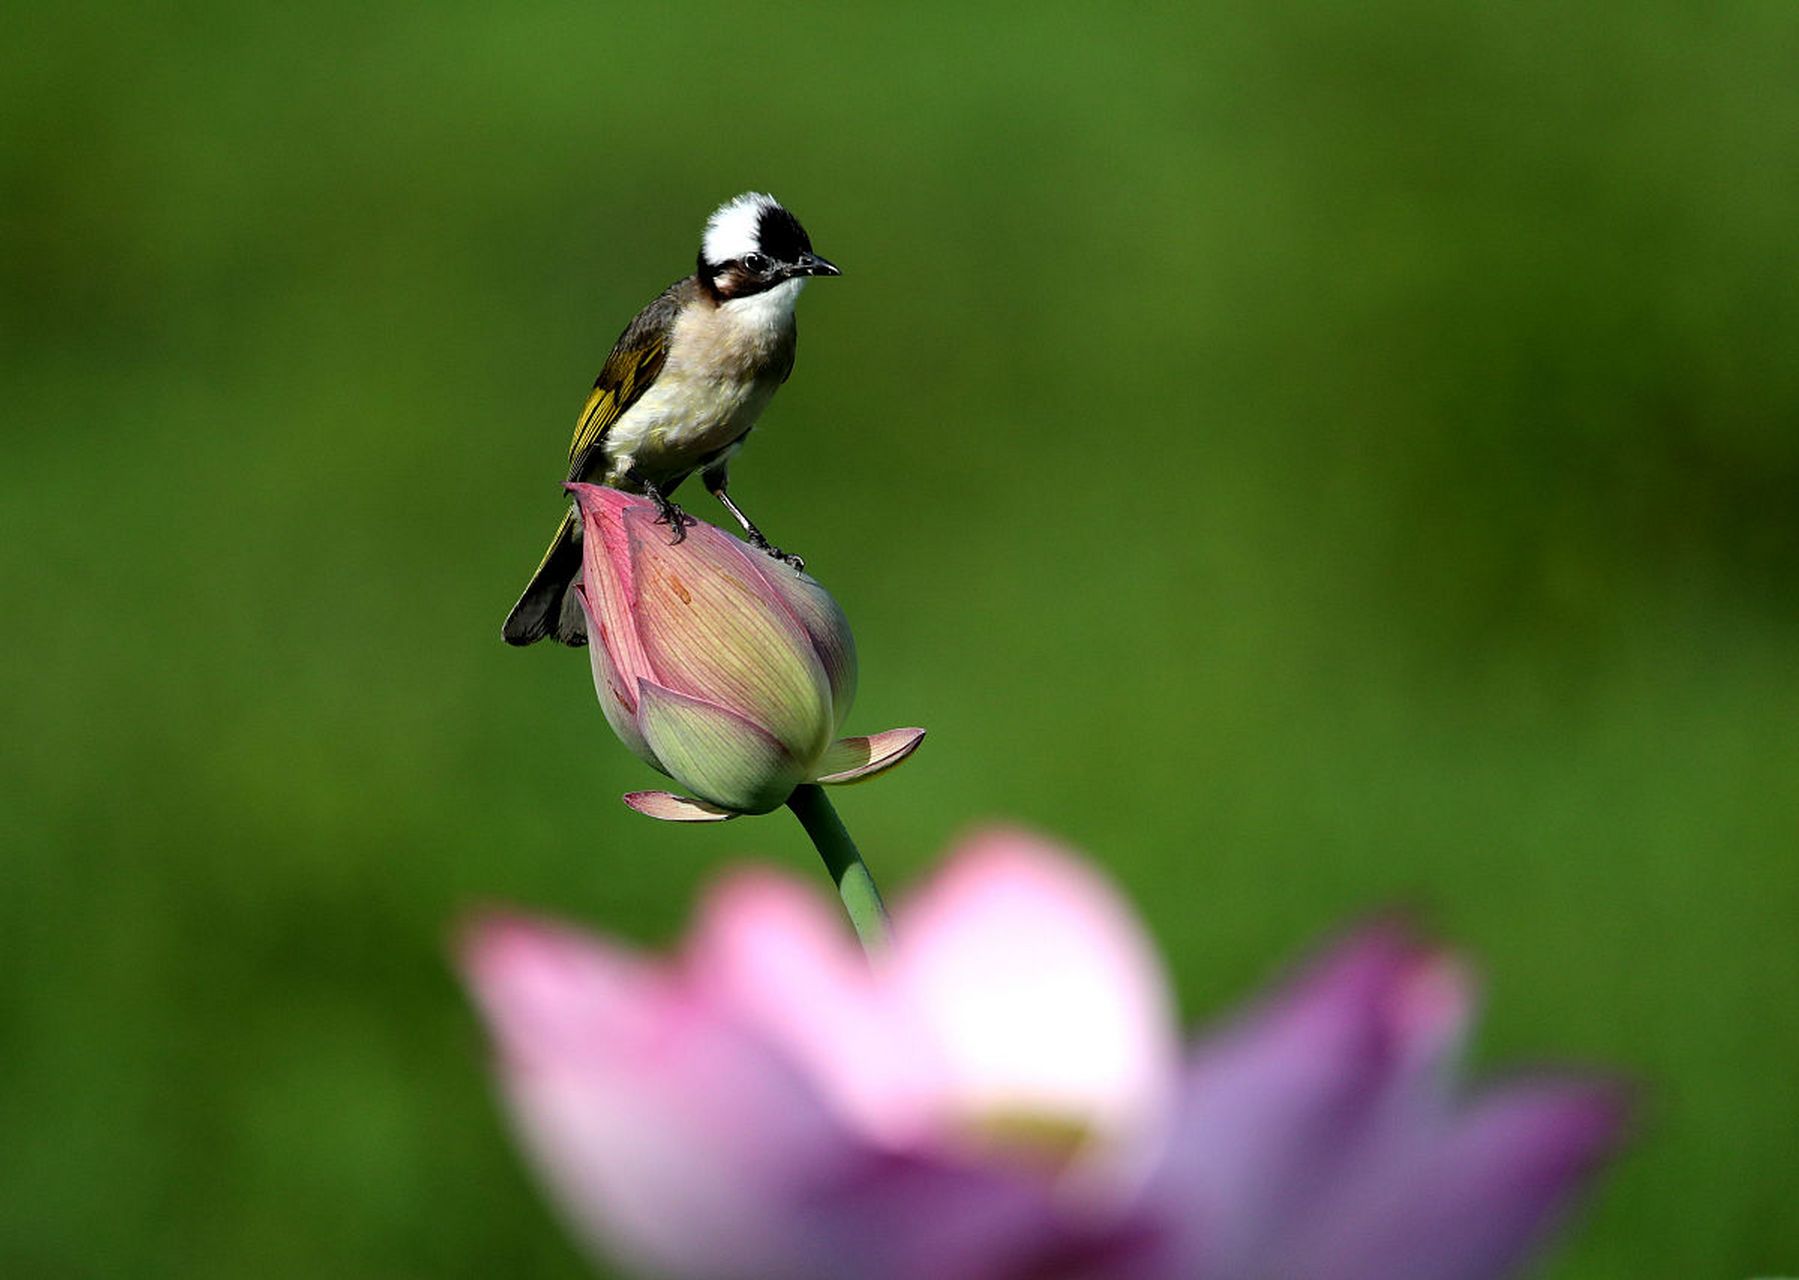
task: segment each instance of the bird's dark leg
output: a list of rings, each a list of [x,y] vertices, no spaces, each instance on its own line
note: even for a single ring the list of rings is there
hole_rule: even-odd
[[[721,468],[706,471],[702,476],[705,486],[738,522],[753,545],[775,559],[782,561],[797,569],[803,569],[804,563],[802,557],[784,552],[769,542],[752,521],[728,495],[726,472]]]
[[[676,545],[685,540],[687,527],[698,522],[695,518],[687,515],[654,484],[641,476],[633,476],[646,495],[658,506],[659,514],[656,523],[670,525],[672,532],[671,545]]]

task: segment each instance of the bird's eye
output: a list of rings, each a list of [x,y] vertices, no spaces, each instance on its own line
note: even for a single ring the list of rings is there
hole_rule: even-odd
[[[771,264],[768,257],[760,253],[753,252],[746,255],[742,260],[744,267],[751,272],[758,274],[766,272]]]

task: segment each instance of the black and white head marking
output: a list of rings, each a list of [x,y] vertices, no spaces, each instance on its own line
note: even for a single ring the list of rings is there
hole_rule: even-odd
[[[712,214],[706,225],[698,262],[698,275],[715,297],[725,301],[746,298],[778,289],[786,296],[796,295],[806,276],[837,273],[835,269],[813,254],[810,239],[800,221],[771,195],[749,191],[730,200]]]

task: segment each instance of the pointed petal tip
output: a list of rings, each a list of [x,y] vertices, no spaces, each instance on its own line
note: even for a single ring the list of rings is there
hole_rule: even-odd
[[[1635,1137],[1635,1086],[1621,1079],[1564,1073],[1534,1074],[1492,1084],[1470,1103],[1457,1134],[1453,1135],[1454,1165],[1483,1179],[1500,1197],[1520,1200],[1513,1214],[1522,1213],[1526,1222],[1568,1202],[1605,1166],[1617,1158]]]
[[[1584,1088],[1584,1096],[1575,1104],[1592,1139],[1592,1146],[1597,1157],[1606,1158],[1632,1142],[1636,1135],[1644,1109],[1644,1092],[1639,1082],[1620,1076],[1600,1076],[1587,1079]]]
[[[518,993],[540,990],[546,977],[608,950],[565,923],[512,908],[495,906],[473,909],[455,925],[452,946],[456,967],[490,1017],[500,1018]]]
[[[591,516],[609,512],[615,512],[640,504],[648,505],[647,500],[610,487],[576,481],[564,483],[563,488],[572,496],[583,514]]]
[[[820,774],[815,780],[824,785],[845,785],[870,779],[902,763],[918,748],[927,733],[923,728],[909,727],[893,729],[872,735],[840,739],[829,747],[819,763]]]
[[[627,806],[637,812],[662,821],[696,823],[713,823],[727,821],[740,815],[735,812],[717,807],[698,800],[668,792],[651,790],[624,794],[622,800]]]
[[[1426,922],[1427,912],[1419,905],[1400,902],[1365,915],[1318,948],[1295,968],[1294,984],[1285,989],[1295,996],[1313,995],[1365,1004],[1383,1027],[1401,1042],[1428,1051],[1444,1051],[1455,1045],[1472,1023],[1482,996],[1482,977],[1467,957],[1441,941]]]
[[[469,909],[453,922],[450,929],[449,947],[459,967],[466,972],[475,972],[486,968],[516,943],[527,942],[537,933],[538,925],[529,917],[513,908],[483,905]]]
[[[970,825],[956,835],[945,860],[947,869],[962,872],[975,867],[982,875],[1037,874],[1068,875],[1097,882],[1105,881],[1104,873],[1095,865],[1086,861],[1077,851],[1059,839],[1020,823],[1003,821],[985,821]]]
[[[1317,945],[1307,963],[1319,974],[1377,975],[1381,984],[1402,989],[1414,985],[1447,989],[1461,983],[1473,983],[1473,973],[1459,954],[1438,940],[1423,922],[1423,912],[1400,903],[1366,915]]]
[[[1303,1035],[1326,1038],[1345,1037],[1373,1057],[1364,1066],[1385,1070],[1403,1061],[1415,1064],[1456,1061],[1481,999],[1479,975],[1465,957],[1430,936],[1412,912],[1389,909],[1364,918],[1289,963],[1258,1002],[1253,1016]]]
[[[1568,1162],[1577,1167],[1610,1159],[1634,1140],[1643,1121],[1644,1089],[1638,1081],[1622,1075],[1557,1066],[1539,1067],[1488,1082],[1487,1097],[1501,1101],[1509,1094],[1531,1097],[1557,1139]]]

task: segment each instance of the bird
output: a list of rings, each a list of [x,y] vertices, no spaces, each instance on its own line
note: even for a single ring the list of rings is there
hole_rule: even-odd
[[[841,275],[839,267],[816,253],[801,222],[771,194],[748,191],[721,204],[705,222],[694,273],[675,282],[634,316],[612,348],[581,410],[569,449],[568,481],[597,483],[650,497],[676,543],[694,521],[672,502],[673,492],[695,471],[758,549],[799,569],[804,561],[772,545],[728,493],[728,467],[770,400],[792,371],[796,345],[795,302],[808,279]],[[586,644],[585,616],[574,591],[582,565],[580,520],[571,504],[541,562],[503,624],[503,640],[520,647],[551,636],[567,646]]]

